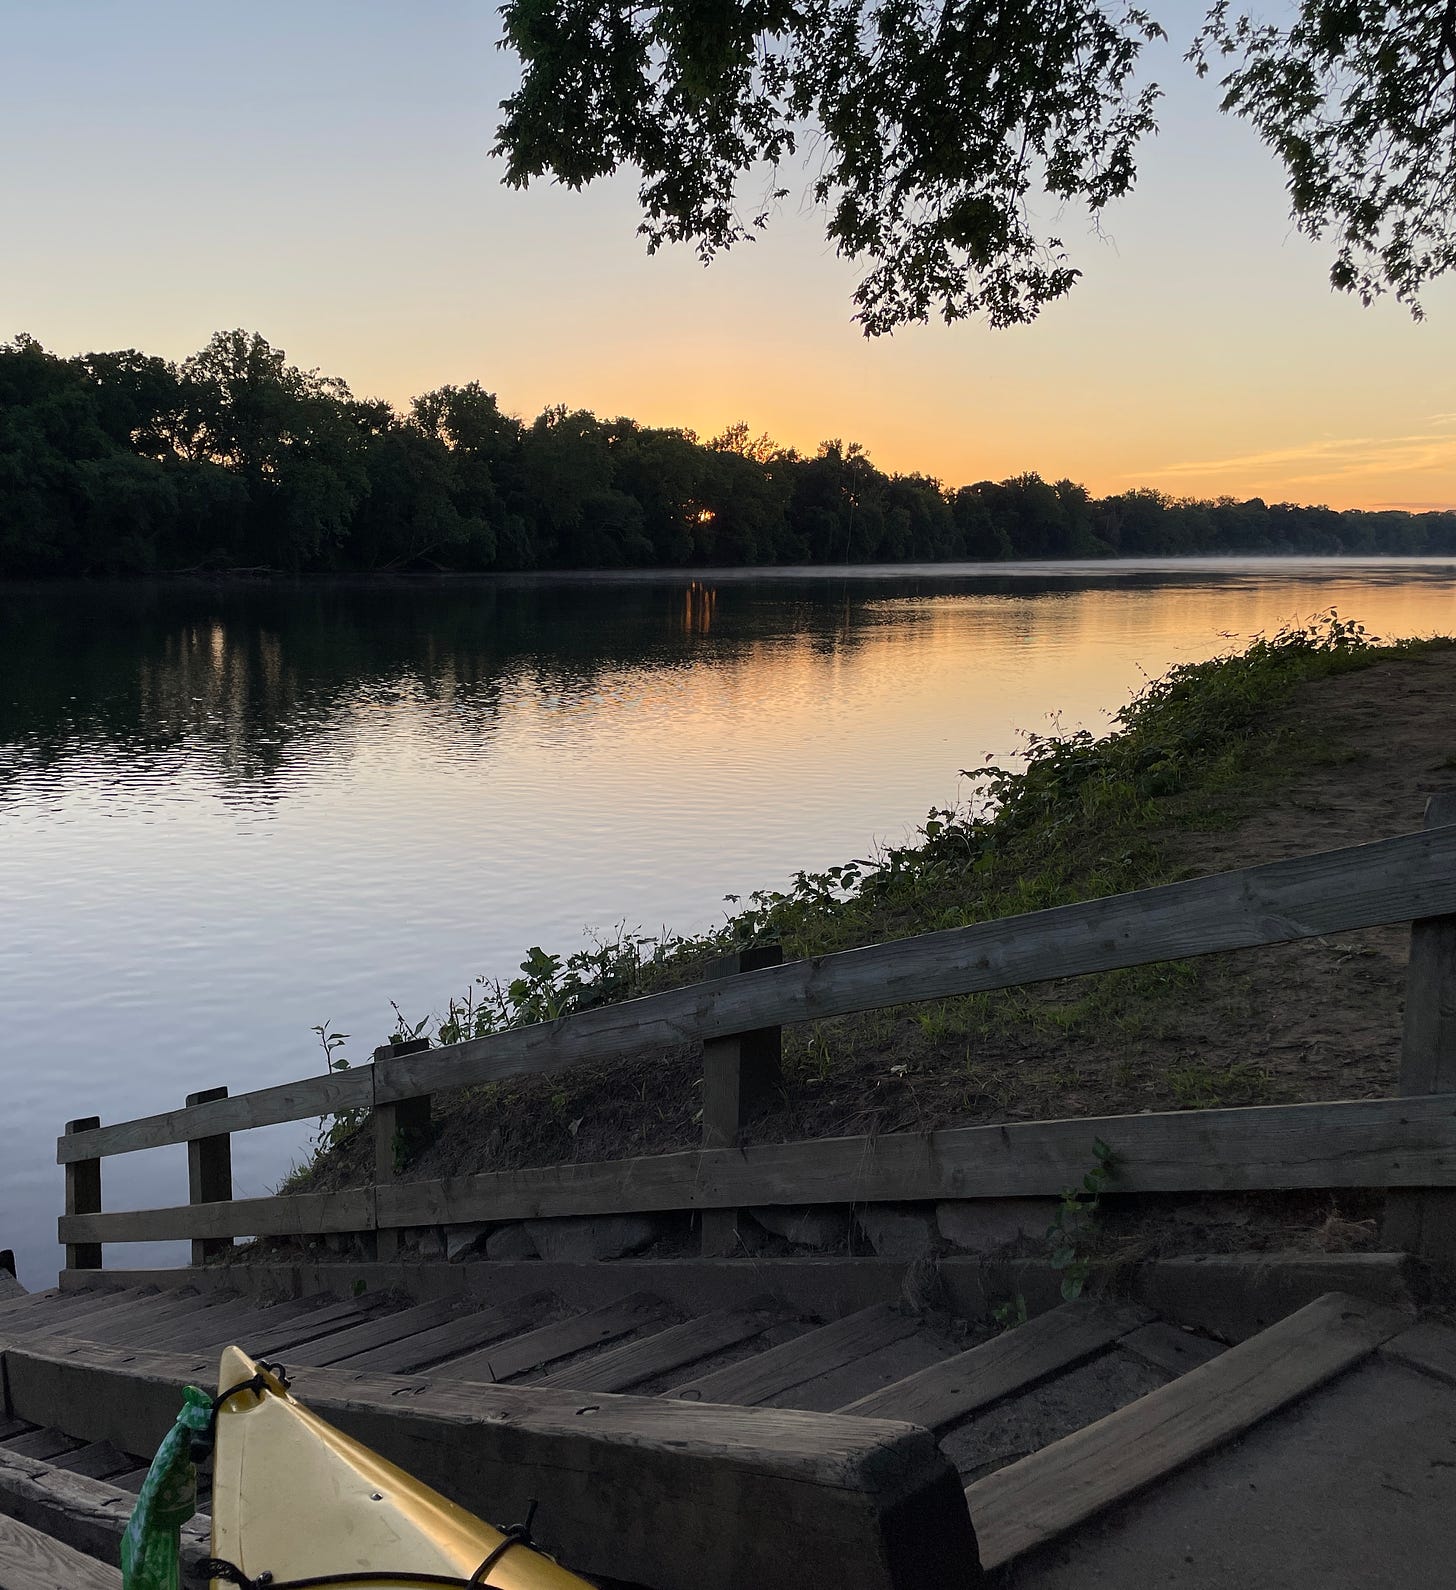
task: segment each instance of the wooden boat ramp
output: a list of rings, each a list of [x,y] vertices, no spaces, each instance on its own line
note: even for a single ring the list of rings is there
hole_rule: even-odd
[[[116,1544],[142,1464],[174,1417],[182,1385],[211,1382],[224,1343],[285,1364],[298,1394],[339,1426],[496,1524],[539,1502],[537,1536],[570,1566],[605,1583],[671,1590],[1132,1586],[1445,1586],[1456,1540],[1456,1336],[1446,1314],[1456,1235],[1456,801],[1437,799],[1420,833],[793,965],[753,950],[701,986],[433,1051],[382,1050],[373,1066],[235,1096],[217,1087],[164,1114],[116,1124],[74,1121],[57,1147],[67,1177],[66,1266],[55,1291],[0,1299],[0,1590],[115,1583]],[[1412,923],[1400,1091],[1392,1098],[1048,1122],[762,1146],[736,1141],[776,1068],[780,1026],[835,1013],[1395,922]],[[1118,1193],[1137,1197],[1359,1187],[1385,1196],[1383,1252],[1183,1256],[1089,1277],[1086,1295],[1063,1302],[1056,1267],[913,1240],[957,1212],[1056,1197],[1085,1171],[1098,1141],[1115,1156]],[[704,1043],[704,1146],[637,1160],[421,1180],[409,1171],[435,1092],[523,1072],[547,1072],[693,1039]],[[343,1109],[367,1110],[377,1150],[373,1185],[340,1193],[233,1199],[230,1134]],[[748,1220],[812,1221],[901,1222],[906,1251],[742,1257]],[[103,1211],[103,1159],[182,1142],[188,1146],[189,1202],[160,1210]],[[623,1219],[669,1219],[694,1232],[696,1250],[618,1258],[571,1255],[568,1239]],[[103,1268],[104,1244],[190,1240],[194,1264],[173,1269]],[[183,1537],[194,1560],[206,1554],[206,1517]]]
[[[1436,1585],[1412,1558],[1448,1540],[1456,1491],[1456,1328],[1414,1315],[1395,1266],[1365,1274],[1396,1303],[1329,1291],[1231,1346],[1139,1303],[1077,1300],[964,1346],[954,1320],[884,1301],[818,1320],[779,1294],[689,1315],[664,1286],[582,1309],[546,1289],[430,1300],[315,1293],[274,1305],[223,1287],[97,1286],[38,1294],[0,1308],[7,1402],[0,1428],[0,1586],[115,1585],[118,1543],[136,1488],[188,1382],[211,1384],[219,1345],[239,1339],[285,1365],[296,1392],[327,1417],[499,1524],[541,1502],[537,1535],[573,1567],[611,1581],[661,1587],[814,1584],[854,1586],[1152,1584],[1159,1551],[1184,1584],[1227,1584],[1227,1533],[1348,1495],[1317,1539],[1359,1524],[1346,1566],[1369,1577],[1298,1577],[1308,1542],[1281,1530],[1284,1555],[1258,1546],[1273,1583]],[[183,1546],[190,1563],[207,1556],[206,1489]],[[86,1554],[84,1577],[44,1578],[64,1550]],[[1090,1553],[1121,1568],[1104,1579],[1079,1576]],[[1375,1576],[1398,1541],[1399,1579]],[[1130,1559],[1148,1569],[1148,1579],[1125,1577]]]

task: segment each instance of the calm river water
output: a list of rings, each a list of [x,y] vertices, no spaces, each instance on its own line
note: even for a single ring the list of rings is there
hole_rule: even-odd
[[[117,1119],[179,1105],[188,1091],[225,1082],[236,1092],[323,1066],[310,1027],[330,1020],[358,1062],[392,1029],[389,1000],[424,1015],[481,973],[510,973],[531,944],[573,949],[591,927],[698,928],[720,916],[722,899],[901,840],[930,807],[957,799],[960,768],[1015,757],[1020,731],[1103,726],[1145,677],[1332,605],[1384,636],[1456,631],[1456,564],[1279,561],[926,568],[405,584],[0,586],[0,958],[4,1059],[0,1105],[0,1246],[14,1246],[29,1285],[52,1281],[61,1183],[53,1140],[68,1117]],[[186,1201],[185,1150],[173,1148],[105,1162],[107,1208]],[[308,1129],[270,1128],[234,1139],[237,1195],[265,1194],[308,1146]],[[108,1262],[152,1262],[156,1248],[109,1248]]]

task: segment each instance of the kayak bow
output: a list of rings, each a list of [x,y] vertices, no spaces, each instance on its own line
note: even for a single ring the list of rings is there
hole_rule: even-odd
[[[524,1527],[501,1530],[483,1522],[317,1416],[292,1396],[278,1373],[231,1346],[222,1353],[215,1433],[213,1489],[213,1590],[258,1586],[273,1590],[320,1585],[340,1587],[488,1586],[495,1590],[590,1590],[584,1582],[529,1545]]]

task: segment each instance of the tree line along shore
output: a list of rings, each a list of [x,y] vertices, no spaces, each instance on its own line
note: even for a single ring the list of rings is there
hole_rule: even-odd
[[[0,346],[0,576],[23,577],[255,570],[286,572],[488,571],[1286,553],[1417,555],[1456,554],[1456,511],[1362,511],[1228,498],[1199,502],[1141,488],[1098,499],[1077,483],[1030,474],[950,488],[925,474],[886,474],[855,444],[827,440],[811,457],[734,424],[715,438],[552,406],[528,423],[507,413],[479,383],[441,387],[414,399],[407,412],[352,394],[343,380],[296,367],[257,333],[225,331],[180,364],[133,350],[58,357],[24,334]]]

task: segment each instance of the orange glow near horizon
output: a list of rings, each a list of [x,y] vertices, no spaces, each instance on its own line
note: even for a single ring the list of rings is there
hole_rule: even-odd
[[[775,307],[760,340],[715,320],[715,297],[771,275],[752,260],[724,260],[707,271],[667,261],[682,297],[661,299],[662,329],[590,327],[584,310],[570,337],[540,342],[511,328],[495,331],[475,359],[388,370],[388,395],[398,406],[431,385],[478,378],[525,420],[555,401],[649,425],[688,428],[706,440],[738,422],[811,456],[826,438],[860,441],[884,471],[930,475],[951,487],[1033,471],[1050,480],[1069,477],[1100,496],[1147,486],[1180,498],[1255,497],[1359,509],[1456,507],[1456,371],[1445,327],[1413,321],[1394,303],[1367,310],[1322,288],[1316,261],[1306,256],[1299,273],[1224,344],[1180,330],[1185,306],[1166,295],[1145,304],[1144,330],[1151,344],[1179,350],[1153,359],[1127,343],[1118,314],[1123,293],[1105,280],[1078,287],[1084,298],[1048,310],[1036,325],[1014,329],[916,327],[870,342],[845,323],[851,271],[824,261],[836,299],[818,303],[818,324],[790,327],[790,308]],[[353,369],[381,366],[355,356]]]
[[[8,335],[23,328],[62,354],[127,346],[181,359],[223,327],[255,328],[299,364],[342,376],[357,393],[403,405],[431,387],[477,380],[528,420],[550,403],[711,435],[738,421],[809,454],[826,438],[861,441],[881,469],[929,474],[952,486],[1028,472],[1079,481],[1099,495],[1147,485],[1180,497],[1253,496],[1360,508],[1456,506],[1456,280],[1429,291],[1422,325],[1388,300],[1367,309],[1328,288],[1329,249],[1291,232],[1281,171],[1247,128],[1217,112],[1217,86],[1190,78],[1176,40],[1148,51],[1147,72],[1166,86],[1159,134],[1142,148],[1137,191],[1092,229],[1084,215],[1055,216],[1083,280],[1032,325],[995,333],[978,324],[916,326],[868,343],[852,323],[851,293],[862,270],[826,243],[823,216],[796,193],[761,238],[702,269],[688,248],[644,254],[635,182],[626,172],[577,194],[547,183],[506,191],[491,155],[497,105],[516,80],[488,9],[439,6],[420,14],[320,0],[306,9],[260,0],[241,20],[169,0],[140,0],[131,8],[98,8],[81,28],[65,7],[12,8],[0,21],[0,44],[20,68],[0,109],[15,214],[3,269]],[[807,168],[782,173],[791,190],[813,180]],[[176,126],[196,132],[179,150]]]

